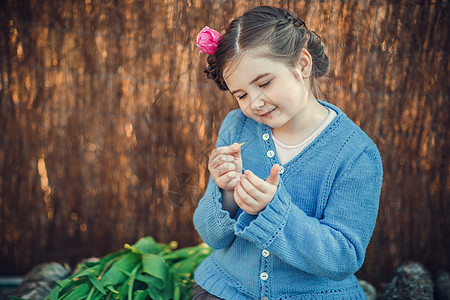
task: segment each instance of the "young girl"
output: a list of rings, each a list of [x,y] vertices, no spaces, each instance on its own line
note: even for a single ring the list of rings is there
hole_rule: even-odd
[[[376,221],[382,178],[382,165],[379,153],[372,140],[336,106],[316,99],[314,95],[316,80],[327,72],[329,63],[320,37],[308,28],[300,18],[283,9],[263,6],[252,9],[232,22],[224,35],[206,27],[198,36],[198,44],[204,53],[209,53],[207,73],[209,78],[214,79],[220,89],[229,91],[236,99],[240,108],[229,113],[219,131],[217,147],[210,155],[208,167],[211,175],[206,191],[194,214],[194,224],[201,238],[215,250],[195,271],[194,299],[365,299],[365,295],[354,274],[361,266]]]

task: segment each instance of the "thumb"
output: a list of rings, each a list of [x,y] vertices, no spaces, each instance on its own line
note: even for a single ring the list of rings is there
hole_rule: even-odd
[[[280,166],[277,164],[276,164],[272,166],[271,171],[269,176],[266,180],[266,182],[276,186],[278,186],[279,181],[280,177],[279,172]]]
[[[238,159],[241,158],[241,148],[240,144],[236,143],[235,142],[232,146],[233,151],[234,149],[233,156]]]

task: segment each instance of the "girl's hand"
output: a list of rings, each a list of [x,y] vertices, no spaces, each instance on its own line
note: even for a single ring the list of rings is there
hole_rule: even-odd
[[[279,165],[275,164],[271,169],[270,175],[265,181],[254,174],[253,172],[246,170],[240,178],[240,180],[236,185],[234,192],[234,200],[241,209],[252,215],[256,215],[264,209],[273,198],[277,190],[280,177],[279,174]]]
[[[228,146],[219,147],[213,150],[209,157],[208,168],[211,175],[213,179],[219,187],[226,191],[233,191],[242,173],[242,162],[240,146],[237,142],[233,144]]]

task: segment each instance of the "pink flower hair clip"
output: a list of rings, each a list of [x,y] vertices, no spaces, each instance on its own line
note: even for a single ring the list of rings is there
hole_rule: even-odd
[[[214,55],[217,49],[218,44],[221,38],[221,34],[217,31],[208,27],[209,26],[205,26],[200,32],[197,37],[197,45],[200,49],[199,53],[206,53],[204,54]]]

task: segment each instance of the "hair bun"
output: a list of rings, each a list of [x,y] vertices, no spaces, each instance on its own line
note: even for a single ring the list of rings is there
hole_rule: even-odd
[[[324,45],[321,37],[311,30],[309,30],[310,36],[306,47],[309,51],[312,56],[313,61],[312,76],[318,78],[316,77],[321,77],[325,75],[329,69],[329,60],[326,54],[325,55]]]
[[[207,74],[207,78],[214,80],[221,90],[228,90],[228,88],[225,82],[220,74],[218,74],[216,64],[216,60],[214,55],[210,55],[207,60],[209,66],[203,71]]]

